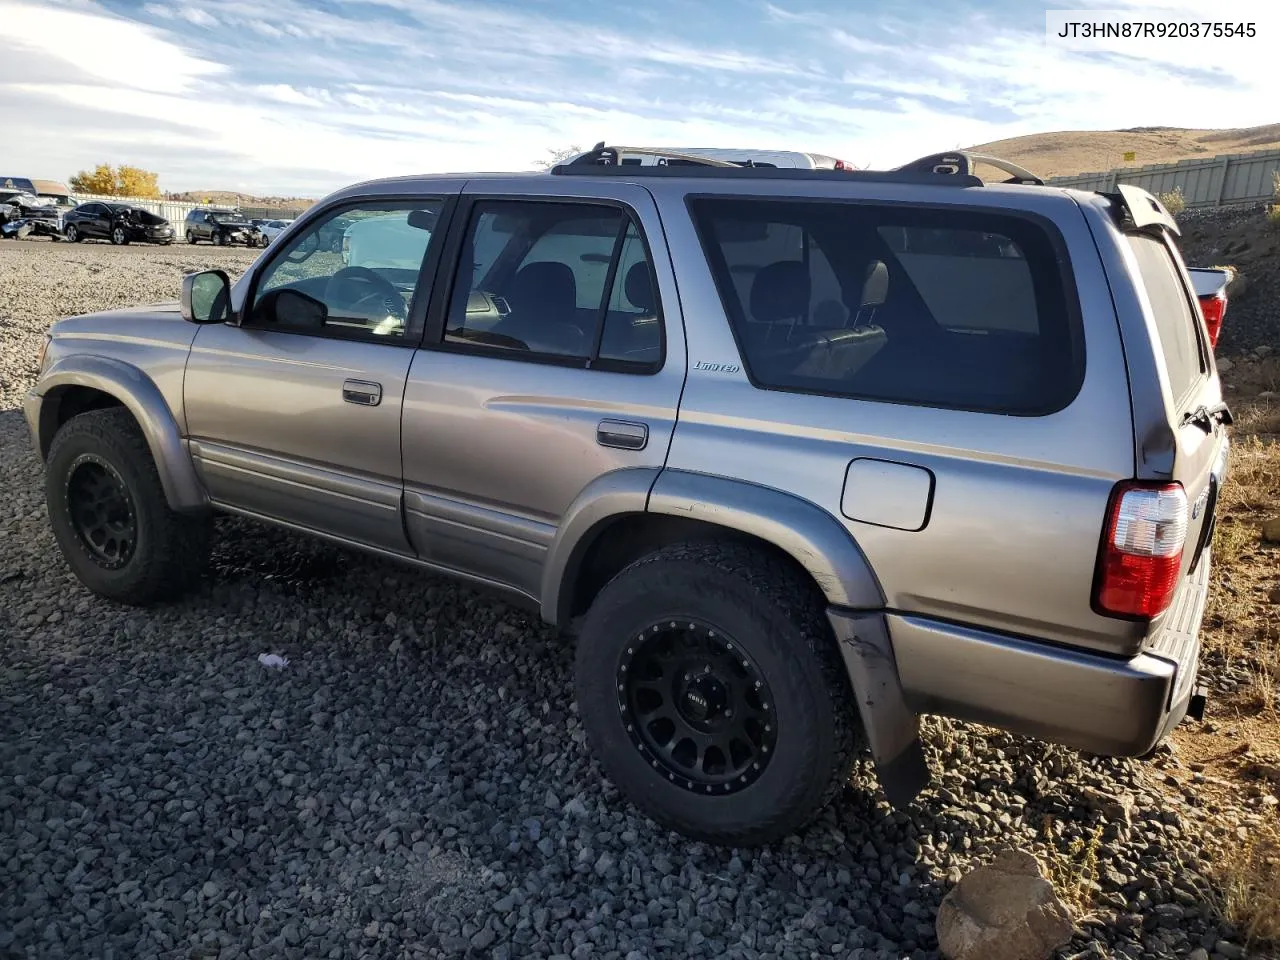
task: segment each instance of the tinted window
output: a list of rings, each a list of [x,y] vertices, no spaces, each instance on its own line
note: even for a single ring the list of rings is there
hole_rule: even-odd
[[[426,199],[413,204],[376,203],[340,211],[319,220],[291,239],[264,269],[257,283],[250,324],[297,332],[377,338],[402,338],[409,333],[408,321],[420,270],[432,237],[442,202]]]
[[[512,356],[571,358],[587,366],[629,370],[657,367],[662,357],[662,329],[655,287],[643,238],[634,222],[619,208],[601,205],[496,201],[476,203],[460,260],[444,336],[445,342],[495,349]]]
[[[1076,394],[1083,371],[1083,347],[1052,240],[1036,222],[1007,215],[821,202],[703,199],[692,202],[699,231],[749,373],[759,386],[887,401],[1028,415],[1059,410]]]
[[[1127,240],[1138,262],[1140,274],[1154,313],[1159,344],[1163,353],[1175,400],[1180,400],[1198,379],[1203,371],[1201,350],[1197,329],[1200,320],[1193,310],[1181,278],[1170,253],[1162,241],[1150,236],[1130,235]]]

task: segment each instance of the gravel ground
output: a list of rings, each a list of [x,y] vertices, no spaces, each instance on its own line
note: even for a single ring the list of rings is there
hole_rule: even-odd
[[[175,297],[183,269],[217,263],[239,271],[253,258],[247,252],[0,243],[0,612],[0,958],[602,957],[629,960],[664,957],[935,957],[934,917],[941,898],[964,870],[1004,844],[1035,850],[1095,903],[1063,956],[1241,958],[1240,940],[1212,917],[1195,820],[1212,813],[1189,803],[1175,808],[1145,784],[1140,765],[1087,758],[1010,736],[932,723],[929,750],[938,782],[909,816],[887,809],[863,766],[833,807],[803,834],[758,851],[720,850],[660,831],[624,803],[589,758],[571,697],[571,647],[522,612],[446,580],[237,521],[222,522],[213,571],[202,591],[180,603],[144,612],[114,607],[82,590],[59,558],[46,522],[40,471],[19,412],[42,332],[60,314]],[[289,657],[287,668],[267,671],[255,658],[265,651]]]

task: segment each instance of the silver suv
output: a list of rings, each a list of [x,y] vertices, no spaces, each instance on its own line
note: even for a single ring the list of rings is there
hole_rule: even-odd
[[[937,155],[889,172],[807,171],[725,165],[628,166],[603,146],[545,174],[419,177],[361,183],[330,196],[289,227],[233,287],[219,270],[187,276],[179,304],[68,318],[54,325],[25,412],[46,471],[49,518],[66,560],[91,591],[133,605],[178,596],[201,578],[215,510],[257,518],[495,589],[577,636],[576,691],[582,720],[607,776],[654,820],[692,836],[740,846],[769,841],[806,823],[845,780],[854,750],[869,746],[889,801],[906,806],[928,782],[917,717],[928,713],[991,725],[1107,756],[1146,755],[1183,716],[1204,706],[1195,681],[1216,495],[1225,472],[1229,415],[1170,215],[1149,193],[1123,186],[1110,196],[1049,187],[1008,163],[1003,183],[978,180],[968,154]]]

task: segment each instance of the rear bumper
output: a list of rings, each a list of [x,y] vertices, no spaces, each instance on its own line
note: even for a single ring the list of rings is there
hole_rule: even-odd
[[[1136,657],[1116,658],[904,614],[862,614],[832,609],[827,612],[856,692],[864,727],[890,800],[899,806],[920,788],[920,761],[916,759],[916,716],[928,713],[987,725],[1096,754],[1123,757],[1142,756],[1155,747],[1185,716],[1194,691],[1200,646],[1199,630],[1207,593],[1210,559],[1207,549],[1194,576],[1188,580],[1152,641]],[[905,777],[899,772],[905,766],[915,771]]]
[[[1164,616],[1161,630],[1140,654],[1131,658],[1115,658],[903,615],[887,616],[905,702],[915,711],[982,723],[1097,754],[1128,757],[1145,755],[1184,717],[1195,683],[1200,646],[1199,629],[1207,593],[1210,559],[1206,550],[1194,577],[1185,584],[1171,610]]]

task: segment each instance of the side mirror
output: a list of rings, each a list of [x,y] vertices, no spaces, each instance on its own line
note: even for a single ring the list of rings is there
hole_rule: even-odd
[[[211,270],[184,276],[181,297],[181,313],[184,320],[198,324],[226,322],[230,316],[230,282],[227,274],[221,270]]]

